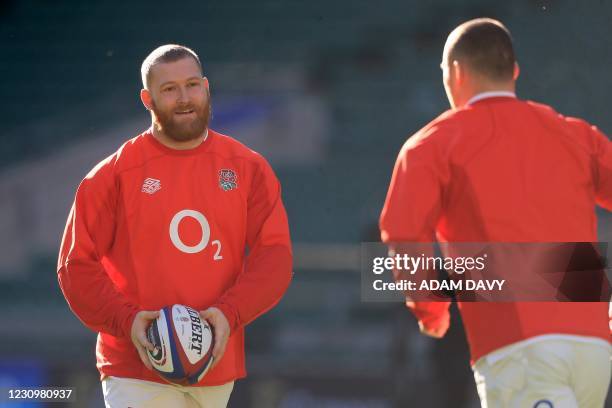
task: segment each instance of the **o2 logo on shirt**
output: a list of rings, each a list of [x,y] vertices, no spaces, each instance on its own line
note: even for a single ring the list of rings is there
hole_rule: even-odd
[[[191,254],[197,253],[203,251],[207,246],[209,242],[211,233],[209,223],[203,213],[194,210],[186,209],[175,214],[170,223],[169,232],[171,241],[177,249],[184,253]],[[196,220],[201,225],[202,235],[200,242],[192,247],[187,245],[180,239],[178,227],[181,221],[186,217],[190,217]],[[211,244],[217,247],[217,249],[213,257],[215,261],[223,259],[221,252],[221,242],[218,240],[213,240]]]

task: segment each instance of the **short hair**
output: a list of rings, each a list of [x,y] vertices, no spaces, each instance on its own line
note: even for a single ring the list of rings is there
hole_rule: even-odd
[[[508,29],[499,21],[489,18],[479,18],[465,22],[453,30],[449,37],[450,43],[446,62],[450,63],[454,60],[463,60],[473,69],[487,78],[496,81],[513,79],[514,67],[516,61],[512,38]]]
[[[165,63],[174,62],[186,58],[193,58],[196,62],[202,74],[203,74],[202,66],[199,58],[195,52],[189,48],[181,45],[171,44],[167,44],[159,47],[154,50],[146,57],[141,66],[141,75],[143,86],[147,90],[150,83],[150,77],[152,68],[159,63]]]

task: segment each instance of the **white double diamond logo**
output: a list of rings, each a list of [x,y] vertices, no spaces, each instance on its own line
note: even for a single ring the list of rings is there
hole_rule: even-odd
[[[146,178],[143,183],[141,191],[148,194],[153,194],[161,189],[161,181],[153,178]]]

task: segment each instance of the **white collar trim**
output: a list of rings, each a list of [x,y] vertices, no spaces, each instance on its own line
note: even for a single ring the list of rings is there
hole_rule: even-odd
[[[485,99],[495,97],[511,97],[516,98],[516,96],[514,92],[506,91],[487,91],[489,92],[484,92],[477,94],[471,98],[470,98],[466,104],[467,105],[471,105],[476,102]]]

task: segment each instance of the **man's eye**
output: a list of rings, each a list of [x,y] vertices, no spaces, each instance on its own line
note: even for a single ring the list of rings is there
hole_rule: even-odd
[[[163,88],[163,90],[161,91],[166,92],[172,91],[176,88],[174,86],[170,86],[170,87]]]
[[[188,86],[189,87],[194,87],[199,85],[199,83],[197,82],[191,82],[193,83],[189,83]]]

